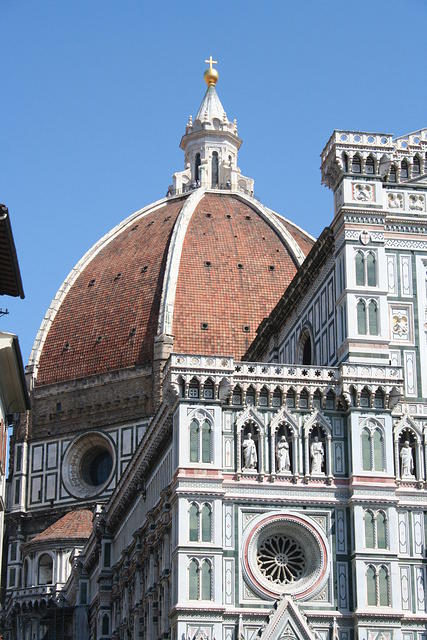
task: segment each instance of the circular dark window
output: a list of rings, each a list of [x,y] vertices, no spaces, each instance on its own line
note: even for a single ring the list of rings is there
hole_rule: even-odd
[[[115,452],[111,440],[104,434],[100,432],[89,432],[76,438],[68,447],[63,460],[62,469],[62,476],[64,484],[69,493],[76,497],[87,498],[98,494],[107,487],[113,476],[115,465]]]
[[[94,447],[83,455],[81,463],[81,474],[84,481],[89,485],[96,487],[104,484],[109,479],[113,464],[112,456],[108,450],[100,447]]]

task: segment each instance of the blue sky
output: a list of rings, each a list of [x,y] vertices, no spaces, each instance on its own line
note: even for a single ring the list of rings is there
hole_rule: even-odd
[[[427,0],[290,1],[231,0],[225,3],[147,2],[143,0],[0,0],[1,47],[0,166],[0,200],[9,206],[26,296],[25,301],[2,298],[0,305],[9,309],[9,315],[0,319],[0,329],[18,333],[25,362],[50,300],[71,268],[98,238],[129,214],[165,194],[173,172],[184,167],[179,144],[189,113],[195,114],[205,90],[203,79],[204,61],[211,53],[219,62],[218,92],[229,117],[238,119],[239,133],[243,140],[239,164],[244,174],[254,177],[256,197],[317,236],[332,217],[332,194],[320,184],[319,155],[334,127],[386,132],[398,135],[427,126],[426,38]]]

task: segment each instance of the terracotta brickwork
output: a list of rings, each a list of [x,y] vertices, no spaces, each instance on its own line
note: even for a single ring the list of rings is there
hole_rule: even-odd
[[[183,200],[175,200],[138,220],[115,237],[88,263],[63,300],[45,341],[39,363],[37,386],[78,379],[133,367],[152,364],[154,338],[156,334],[166,261],[173,227],[183,205]],[[202,198],[191,218],[183,244],[173,318],[173,350],[204,353],[226,353],[240,358],[253,340],[257,326],[276,304],[296,272],[296,266],[284,242],[268,223],[253,209],[233,195],[209,193]],[[311,238],[288,223],[284,223],[306,254],[312,246]]]
[[[93,515],[91,511],[86,509],[78,509],[68,513],[46,529],[34,537],[31,541],[33,543],[51,540],[66,539],[81,539],[88,538],[92,530],[92,521]]]
[[[46,339],[41,356],[37,384],[42,385],[83,377],[151,362],[154,337],[157,330],[157,322],[162,286],[163,276],[171,232],[182,205],[182,200],[170,203],[137,221],[131,228],[127,228],[101,250],[78,277],[63,301]]]
[[[174,351],[207,354],[225,354],[240,358],[251,343],[259,324],[275,305],[296,272],[296,267],[285,245],[273,229],[249,206],[231,195],[206,194],[197,207],[192,217],[184,243],[175,302],[173,333],[174,337]],[[202,323],[206,323],[208,328],[202,328]]]

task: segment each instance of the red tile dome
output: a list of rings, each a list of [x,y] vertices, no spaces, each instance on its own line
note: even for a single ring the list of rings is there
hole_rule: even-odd
[[[198,190],[184,197],[164,199],[131,216],[99,241],[78,263],[60,289],[49,310],[37,337],[31,358],[38,386],[139,366],[152,366],[155,335],[173,335],[173,352],[225,354],[240,358],[249,346],[258,325],[277,303],[313,243],[313,239],[302,230],[243,194]]]

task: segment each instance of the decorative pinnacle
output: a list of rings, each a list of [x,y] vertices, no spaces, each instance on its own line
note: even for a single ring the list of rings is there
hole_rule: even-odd
[[[218,61],[214,61],[211,55],[207,61],[206,59],[204,63],[209,64],[209,69],[206,69],[204,73],[204,78],[208,86],[215,86],[218,80],[219,76],[217,69],[213,68],[212,64],[218,64]]]

